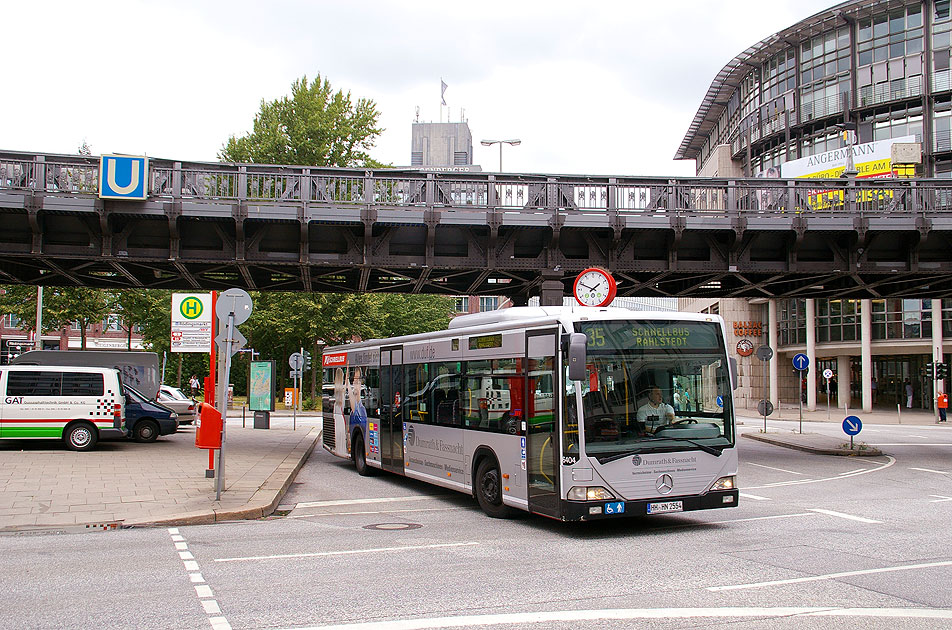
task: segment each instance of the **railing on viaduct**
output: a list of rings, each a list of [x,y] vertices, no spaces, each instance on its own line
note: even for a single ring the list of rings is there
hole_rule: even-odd
[[[952,180],[820,180],[665,178],[428,172],[396,169],[373,170],[177,162],[151,158],[146,201],[103,200],[98,197],[99,158],[0,151],[0,282],[199,289],[235,286],[259,290],[380,291],[509,295],[522,300],[546,287],[552,291],[570,290],[576,272],[592,264],[610,268],[618,278],[620,295],[683,296],[820,296],[873,297],[883,295],[940,296],[952,290]]]

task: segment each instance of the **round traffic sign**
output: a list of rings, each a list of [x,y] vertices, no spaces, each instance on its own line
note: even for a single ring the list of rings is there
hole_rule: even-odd
[[[769,346],[763,345],[758,348],[756,352],[757,358],[763,361],[767,361],[771,359],[773,355],[773,350]]]
[[[793,367],[798,370],[802,371],[807,369],[810,363],[809,359],[807,355],[803,353],[798,353],[792,358]]]
[[[293,352],[289,357],[288,362],[290,367],[295,370],[298,370],[302,368],[304,364],[304,356],[299,352]]]
[[[241,288],[231,288],[220,294],[217,300],[215,309],[217,318],[222,321],[226,321],[229,314],[234,314],[234,324],[239,325],[245,322],[250,317],[252,310],[252,300],[249,294]]]
[[[719,395],[718,395],[715,400],[716,404],[719,408],[723,408],[724,400],[723,401],[723,396]]]
[[[759,415],[763,416],[767,416],[771,415],[774,409],[773,404],[768,400],[761,399],[758,403],[758,411]]]
[[[829,368],[828,368],[823,371],[823,377],[826,379],[831,379],[833,376],[833,371]]]
[[[862,421],[856,416],[848,416],[843,420],[842,428],[847,435],[854,436],[860,433],[862,429]]]

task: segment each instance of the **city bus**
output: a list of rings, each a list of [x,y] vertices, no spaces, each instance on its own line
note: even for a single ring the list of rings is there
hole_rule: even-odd
[[[442,331],[326,347],[322,357],[324,388],[323,445],[331,454],[352,460],[360,476],[387,471],[473,495],[484,513],[502,519],[520,510],[566,521],[575,521],[671,513],[737,506],[737,449],[732,392],[736,378],[736,363],[728,358],[723,320],[718,315],[639,311],[589,307],[517,307],[457,317]]]

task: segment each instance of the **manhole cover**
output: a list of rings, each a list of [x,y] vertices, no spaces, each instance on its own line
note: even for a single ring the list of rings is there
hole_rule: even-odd
[[[409,530],[421,528],[422,524],[408,523],[380,523],[378,524],[372,524],[363,526],[364,529],[375,530]]]

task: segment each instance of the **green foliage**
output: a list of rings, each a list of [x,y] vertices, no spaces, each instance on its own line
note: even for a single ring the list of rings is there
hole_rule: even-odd
[[[383,130],[379,125],[380,114],[373,100],[361,98],[354,104],[349,93],[333,92],[329,81],[318,74],[316,79],[309,83],[306,76],[292,83],[290,97],[285,96],[270,102],[261,101],[260,111],[255,117],[252,133],[238,138],[231,136],[222,149],[218,159],[229,162],[300,165],[306,166],[379,167],[369,154],[376,138]]]
[[[21,321],[20,326],[25,330],[34,330],[36,325],[36,311],[37,287],[22,285],[5,285],[0,287],[0,315],[12,314]],[[44,320],[44,329],[49,331],[50,327]]]
[[[317,409],[321,407],[322,401],[320,398],[312,397],[308,396],[303,399],[302,404],[302,409],[306,411],[312,411]]]

